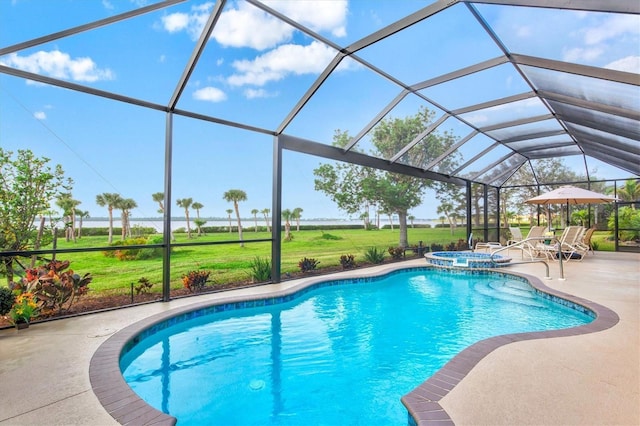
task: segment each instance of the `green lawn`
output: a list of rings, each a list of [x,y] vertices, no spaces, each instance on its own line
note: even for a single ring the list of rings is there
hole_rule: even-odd
[[[249,280],[251,262],[255,257],[270,258],[270,242],[247,243],[242,248],[237,241],[237,234],[219,233],[187,239],[186,234],[175,233],[176,243],[198,242],[228,242],[232,244],[201,245],[173,248],[171,259],[171,288],[182,287],[181,277],[191,270],[211,270],[210,281],[219,284]],[[340,265],[340,255],[353,254],[357,263],[365,263],[364,252],[372,246],[384,250],[386,254],[389,247],[398,245],[400,231],[387,229],[366,231],[361,229],[304,230],[295,231],[295,226],[292,230],[293,241],[282,241],[282,274],[299,271],[298,262],[305,257],[319,260],[319,268]],[[131,284],[144,277],[155,283],[154,291],[161,291],[162,271],[162,258],[122,261],[105,255],[100,251],[78,253],[61,253],[56,257],[60,260],[71,260],[71,269],[80,274],[91,273],[94,278],[90,286],[93,292],[128,292]],[[461,239],[466,240],[466,228],[458,227],[453,235],[448,228],[408,228],[409,244],[416,244],[421,241],[428,246],[434,243],[447,244]],[[105,235],[80,238],[76,243],[58,240],[58,249],[104,247],[108,244]],[[595,237],[600,250],[613,249],[613,242],[606,241],[608,232],[598,232]],[[244,232],[244,239],[269,239],[271,234],[264,232]],[[522,231],[525,236],[528,229],[522,227]]]

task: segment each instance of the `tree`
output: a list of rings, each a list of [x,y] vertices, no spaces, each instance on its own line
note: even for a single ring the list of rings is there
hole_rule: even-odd
[[[180,207],[184,208],[187,225],[187,230],[188,238],[191,239],[190,217],[189,213],[189,209],[191,206],[193,202],[192,198],[186,198],[182,199],[178,199],[176,200],[176,204]]]
[[[121,210],[121,223],[122,221],[121,239],[124,241],[127,237],[131,237],[130,214],[131,210],[137,207],[137,203],[132,198],[120,199],[114,207]]]
[[[286,241],[290,241],[292,240],[292,236],[290,230],[291,225],[290,224],[290,220],[292,217],[292,211],[288,209],[284,209],[281,214],[282,214],[282,219],[286,220],[285,221],[285,233],[284,240]]]
[[[257,209],[252,209],[251,212],[254,218],[255,232],[258,232],[257,215],[259,212],[259,210]]]
[[[50,203],[62,193],[70,191],[72,187],[72,179],[65,179],[63,170],[60,165],[56,165],[52,168],[48,164],[50,160],[45,157],[36,157],[31,150],[18,150],[15,158],[12,151],[6,151],[0,148],[0,249],[8,251],[16,251],[27,250],[34,246],[38,238],[35,218],[50,209]],[[3,256],[3,264],[8,283],[13,281],[16,256]]]
[[[411,226],[411,228],[414,228],[414,224],[415,216],[411,215],[409,215],[408,218],[410,222]]]
[[[268,208],[264,208],[266,209],[262,209],[261,212],[264,216],[267,229],[267,232],[271,232],[268,216],[270,212],[270,209]]]
[[[501,190],[501,202],[503,217],[505,212],[513,206],[528,206],[528,212],[531,224],[537,224],[536,220],[538,205],[533,205],[525,204],[525,201],[538,195],[538,186],[531,184],[534,182],[545,182],[545,185],[540,185],[539,189],[540,193],[547,192],[554,189],[553,184],[586,180],[587,179],[575,173],[565,165],[561,158],[549,158],[545,159],[532,160],[532,167],[524,166],[519,168],[515,174],[507,181],[509,186],[518,187],[507,191],[504,195],[505,189]],[[541,213],[545,216],[551,216],[551,209],[555,207],[552,204],[541,207],[548,210]]]
[[[231,209],[226,209],[226,212],[228,216],[229,224],[229,233],[232,233],[232,227],[231,216],[233,212],[233,210]]]
[[[424,190],[434,185],[431,180],[377,170],[355,165],[339,163],[335,165],[325,164],[314,170],[316,177],[315,188],[327,194],[340,208],[348,213],[355,213],[375,203],[384,211],[398,215],[400,229],[399,246],[408,247],[407,228],[407,211],[421,204]],[[371,141],[373,146],[372,155],[381,158],[390,159],[403,150],[406,145],[413,141],[424,132],[433,120],[435,114],[423,107],[416,115],[401,119],[388,118],[383,120],[373,129]],[[403,154],[397,159],[398,163],[408,164],[418,167],[424,166],[442,154],[455,143],[455,138],[448,131],[442,134],[431,132],[423,137],[414,147]],[[333,145],[343,147],[351,140],[346,132],[336,131]],[[458,159],[454,155],[446,157],[438,166],[449,170]]]
[[[104,193],[96,196],[96,202],[99,206],[108,208],[109,222],[108,240],[108,244],[112,244],[113,240],[113,210],[117,204],[121,202],[122,198],[119,194],[115,193]]]
[[[300,230],[300,222],[301,214],[303,211],[303,209],[298,207],[292,210],[292,218],[296,220],[296,228],[299,233]]]
[[[443,214],[450,226],[451,235],[453,235],[457,225],[456,218],[459,216],[463,216],[459,213],[465,210],[465,196],[461,188],[454,184],[441,182],[435,184],[436,191],[435,189],[436,198],[440,203],[436,211],[439,214]]]
[[[238,229],[238,233],[241,247],[244,247],[242,231],[241,219],[239,211],[239,207],[238,203],[247,200],[247,196],[245,192],[241,190],[237,189],[231,189],[223,194],[223,198],[228,202],[233,202],[234,209],[236,214]]]
[[[152,196],[153,201],[157,202],[159,206],[158,214],[159,213],[160,213],[164,215],[165,208],[164,207],[164,193],[162,192],[156,192],[158,193],[153,193]],[[171,234],[170,236],[172,241],[176,241],[173,233],[171,229]]]
[[[55,203],[63,210],[63,215],[65,227],[65,238],[67,242],[71,241],[73,239],[74,244],[76,242],[75,221],[76,223],[76,208],[81,202],[73,199],[71,192],[65,193],[59,195]]]
[[[207,222],[202,220],[201,220],[199,211],[204,207],[204,205],[198,202],[193,202],[192,206],[196,211],[197,219],[193,222],[197,225],[198,236],[202,235],[201,227]]]
[[[76,215],[79,219],[79,225],[77,231],[77,238],[81,238],[83,223],[83,219],[91,217],[90,216],[90,212],[88,211],[84,211],[76,208],[75,213]]]
[[[617,193],[618,197],[623,201],[630,202],[640,200],[640,182],[633,179],[629,179],[625,181],[624,185],[618,188]],[[635,209],[635,205],[633,203],[630,208]]]

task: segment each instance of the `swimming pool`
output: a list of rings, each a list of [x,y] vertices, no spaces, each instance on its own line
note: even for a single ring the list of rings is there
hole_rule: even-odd
[[[126,347],[120,365],[127,382],[146,401],[158,409],[177,417],[180,424],[380,424],[407,424],[407,412],[399,399],[425,380],[465,347],[491,336],[517,332],[570,327],[590,322],[593,318],[585,313],[547,300],[531,288],[523,278],[493,273],[453,273],[415,268],[380,277],[325,282],[288,296],[215,306],[160,323],[145,331]]]

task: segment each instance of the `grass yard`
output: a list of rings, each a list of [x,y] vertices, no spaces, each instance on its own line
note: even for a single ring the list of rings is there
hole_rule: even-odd
[[[242,248],[237,241],[237,233],[219,233],[193,237],[190,241],[185,234],[175,233],[176,243],[215,243],[219,244],[174,247],[171,256],[171,289],[182,288],[181,278],[190,271],[199,270],[211,271],[209,282],[215,285],[251,281],[251,263],[257,257],[267,259],[271,257],[271,244],[267,242],[246,243]],[[390,258],[387,249],[398,245],[399,237],[398,229],[365,230],[359,229],[305,230],[297,231],[292,227],[293,241],[282,241],[282,257],[281,270],[283,274],[299,272],[298,262],[305,257],[319,260],[318,269],[339,267],[341,255],[353,254],[357,265],[365,262],[364,254],[368,248],[375,247],[385,252],[385,257]],[[58,254],[57,260],[71,260],[71,269],[82,275],[88,272],[92,274],[93,280],[90,286],[92,293],[129,293],[132,284],[136,284],[142,276],[155,284],[153,291],[160,292],[162,279],[162,257],[145,260],[122,260],[107,256],[101,251],[90,252]],[[447,244],[461,239],[466,240],[466,229],[459,226],[452,235],[448,228],[408,228],[408,236],[410,245],[423,241],[424,246],[429,246],[433,243]],[[108,244],[106,236],[93,236],[80,238],[76,243],[58,240],[58,249],[104,247]],[[613,242],[607,240],[609,232],[598,232],[593,236],[599,250],[613,250]],[[266,232],[244,232],[244,239],[268,239],[271,235]],[[522,228],[522,232],[525,236],[529,229]]]

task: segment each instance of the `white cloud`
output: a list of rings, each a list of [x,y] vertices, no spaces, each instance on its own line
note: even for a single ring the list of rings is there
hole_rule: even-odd
[[[278,95],[275,93],[270,93],[263,89],[257,89],[249,88],[244,91],[244,96],[248,99],[261,98],[265,98],[274,97]]]
[[[599,58],[604,52],[604,49],[601,47],[595,47],[587,48],[575,47],[577,48],[565,49],[563,52],[563,60],[569,62],[580,62],[584,61],[588,62],[592,62]]]
[[[614,39],[626,34],[640,35],[640,20],[637,16],[623,15],[615,15],[615,14],[604,21],[599,26],[586,29],[584,36],[584,40],[586,44],[591,45],[601,43],[609,40]]]
[[[348,14],[348,0],[319,1],[297,1],[265,0],[265,4],[281,12],[285,15],[317,32],[322,32],[327,31],[337,37],[344,37],[346,34],[346,18]]]
[[[316,74],[321,72],[336,54],[335,50],[321,43],[315,41],[306,46],[292,44],[282,45],[252,60],[244,60],[234,61],[232,65],[238,72],[228,78],[227,82],[234,86],[250,85],[261,86],[271,81],[278,81],[288,75]]]
[[[294,28],[248,3],[243,2],[231,7],[227,7],[221,15],[212,34],[213,38],[223,46],[232,47],[248,47],[258,50],[264,50],[272,48],[291,39]],[[346,18],[348,11],[346,0],[321,1],[270,1],[264,3],[317,32],[329,32],[338,37],[346,35]],[[180,31],[186,31],[193,41],[198,39],[211,12],[214,3],[209,2],[193,7],[189,13],[176,13],[168,15],[162,18],[162,23],[165,30],[172,33]]]
[[[38,111],[33,114],[36,119],[40,120],[44,120],[46,119],[46,115],[45,112],[41,111]]]
[[[75,81],[88,82],[93,82],[103,80],[111,80],[115,78],[114,74],[109,68],[102,69],[98,68],[94,61],[88,57],[72,59],[69,54],[56,50],[47,52],[43,51],[39,51],[28,56],[20,56],[14,52],[3,58],[2,63],[22,70],[34,73],[47,75],[55,78]]]
[[[605,68],[634,73],[640,74],[640,56],[629,56],[617,60],[605,65]]]
[[[175,13],[168,15],[161,18],[164,28],[170,33],[181,31],[187,28],[189,24],[189,15],[185,13]]]
[[[113,10],[114,8],[113,4],[108,0],[102,0],[102,4],[104,8],[109,10]]]
[[[217,88],[212,87],[204,87],[195,91],[193,94],[194,99],[213,102],[220,102],[226,100],[227,98],[226,94],[221,90]]]
[[[259,50],[263,50],[271,48],[282,42],[289,40],[293,33],[293,27],[283,22],[272,17],[259,9],[252,6],[248,3],[241,3],[237,9],[229,9],[222,14],[213,32],[212,36],[219,43],[224,46],[237,47],[249,47]]]

